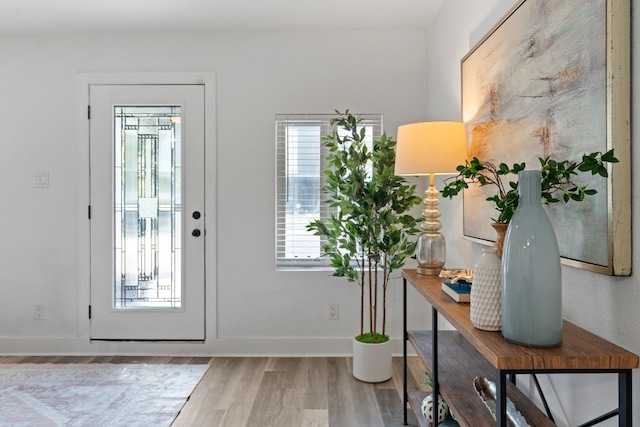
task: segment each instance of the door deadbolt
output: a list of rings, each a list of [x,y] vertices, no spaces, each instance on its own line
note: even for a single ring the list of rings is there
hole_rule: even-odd
[[[194,229],[192,232],[192,236],[197,237],[199,237],[201,235],[201,231],[198,229]]]

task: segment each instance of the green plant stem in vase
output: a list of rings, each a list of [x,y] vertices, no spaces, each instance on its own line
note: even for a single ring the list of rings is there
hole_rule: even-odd
[[[505,163],[495,164],[474,157],[457,167],[458,175],[445,180],[446,184],[442,191],[443,197],[451,198],[457,195],[471,184],[482,186],[492,185],[496,187],[496,193],[486,199],[494,203],[498,216],[491,219],[496,223],[508,224],[518,206],[519,197],[517,180],[504,182],[507,175],[516,175],[527,168],[525,163],[514,163],[511,167]],[[597,191],[585,185],[581,186],[575,183],[574,179],[582,173],[588,173],[608,178],[607,163],[617,163],[618,159],[614,155],[613,149],[605,153],[597,152],[582,155],[582,161],[554,160],[549,157],[539,158],[541,177],[541,198],[544,203],[551,204],[560,202],[581,201],[587,196],[594,195]]]

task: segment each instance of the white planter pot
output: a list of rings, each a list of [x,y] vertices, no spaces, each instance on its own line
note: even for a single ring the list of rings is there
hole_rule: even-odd
[[[371,383],[377,383],[389,380],[392,376],[392,346],[390,341],[378,344],[373,344],[361,343],[354,338],[353,343],[353,376],[360,381]]]

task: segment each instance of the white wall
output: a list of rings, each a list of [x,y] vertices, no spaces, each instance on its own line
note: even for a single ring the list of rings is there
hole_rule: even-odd
[[[514,4],[515,0],[450,0],[445,2],[442,10],[427,33],[427,90],[428,96],[427,119],[460,119],[460,60]],[[640,324],[640,289],[635,275],[628,277],[611,277],[563,266],[563,300],[564,318],[635,353],[640,353],[640,334],[637,329]],[[552,377],[544,376],[540,378],[543,388],[552,402],[552,411],[559,426],[577,425],[617,407],[617,391],[616,378],[611,375],[562,375]],[[442,202],[443,217],[448,217],[445,229],[449,249],[448,256],[451,263],[471,267],[480,254],[480,247],[462,239],[461,199]],[[640,376],[634,371],[634,425],[640,425]],[[640,265],[637,228],[637,223],[640,212],[633,210],[633,264],[637,270]],[[636,78],[640,77],[639,56],[640,48],[636,47],[633,52],[632,67]],[[633,39],[637,39],[640,26],[640,17],[634,15],[632,26],[634,30]],[[640,88],[633,86],[632,103],[636,106],[640,95]],[[640,153],[633,150],[632,159],[620,159],[638,164]],[[640,178],[640,171],[634,168],[632,180],[637,183]],[[639,200],[638,186],[633,186],[632,200]],[[638,135],[638,123],[632,122],[632,135]],[[618,425],[615,418],[602,425]]]
[[[423,119],[425,112],[426,45],[423,31],[382,31],[378,32],[281,32],[131,35],[112,36],[0,38],[0,121],[2,130],[0,148],[0,353],[54,353],[256,354],[350,354],[350,342],[358,327],[357,287],[323,272],[276,272],[274,266],[275,159],[274,116],[278,113],[332,113],[335,109],[384,114],[386,132],[394,136],[398,125]],[[86,218],[87,160],[76,136],[79,109],[76,92],[77,72],[146,72],[151,71],[211,71],[216,73],[217,144],[215,165],[208,165],[209,197],[215,197],[217,223],[208,225],[207,253],[218,255],[209,265],[207,289],[207,320],[208,338],[205,344],[181,344],[89,343],[87,311],[89,288],[86,278],[88,239]],[[401,282],[396,280],[390,295],[394,337],[400,338]],[[31,189],[32,175],[39,170],[50,172],[50,189]],[[340,321],[328,321],[328,302],[340,303]],[[46,321],[33,321],[33,304],[46,304]],[[413,322],[424,324],[426,316],[418,315]]]

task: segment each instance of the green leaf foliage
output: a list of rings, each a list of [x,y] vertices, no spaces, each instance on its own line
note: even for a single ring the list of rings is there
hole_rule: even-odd
[[[332,134],[323,139],[323,143],[329,150],[325,171],[326,183],[322,190],[327,199],[326,203],[337,210],[326,221],[318,220],[308,224],[307,229],[322,237],[323,243],[322,247],[323,255],[329,257],[336,276],[344,277],[351,282],[357,282],[361,288],[361,335],[365,333],[363,312],[369,313],[369,333],[378,334],[378,320],[382,321],[381,333],[385,335],[386,317],[386,291],[390,273],[402,267],[406,259],[415,253],[415,240],[411,237],[419,232],[416,219],[409,212],[422,201],[415,194],[415,185],[410,185],[401,177],[394,175],[396,141],[385,134],[373,142],[372,150],[365,143],[366,127],[361,125],[361,119],[352,115],[347,109],[343,114],[336,110],[337,116],[330,122],[335,128]],[[364,300],[365,289],[372,295],[378,296],[378,288],[383,298],[382,317],[378,319],[378,305],[376,297],[368,298],[370,304]],[[364,310],[365,302],[369,306]]]
[[[596,152],[583,155],[581,162],[574,162],[567,160],[561,161],[549,158],[539,158],[540,168],[542,176],[541,185],[541,197],[543,202],[549,204],[572,201],[581,202],[587,196],[592,196],[598,192],[594,189],[574,184],[574,179],[581,173],[590,173],[607,179],[608,175],[607,164],[619,163],[613,149],[604,153]],[[493,202],[498,213],[497,218],[491,218],[495,222],[508,223],[517,209],[519,201],[517,183],[517,179],[504,182],[502,178],[511,175],[516,175],[526,167],[526,163],[517,163],[510,166],[504,163],[496,166],[490,162],[483,161],[475,157],[456,168],[458,175],[447,180],[442,192],[443,197],[453,198],[472,183],[481,186],[492,185],[496,186],[496,194],[486,199]]]

